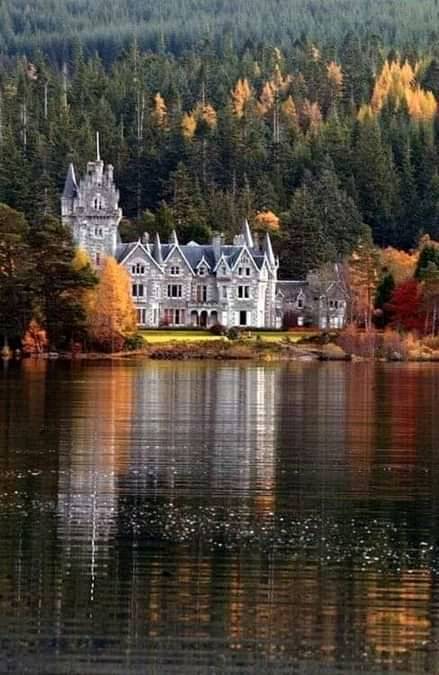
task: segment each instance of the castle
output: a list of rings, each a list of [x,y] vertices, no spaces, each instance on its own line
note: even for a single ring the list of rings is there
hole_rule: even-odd
[[[113,256],[127,271],[131,279],[133,300],[136,307],[138,327],[149,328],[164,326],[182,327],[187,326],[208,327],[218,323],[230,327],[280,328],[288,315],[292,325],[313,325],[338,328],[344,324],[346,309],[346,297],[340,283],[335,280],[329,285],[327,293],[314,289],[309,281],[297,282],[278,282],[279,261],[274,254],[269,234],[266,233],[262,241],[256,241],[247,222],[243,224],[241,232],[231,243],[225,243],[223,235],[214,235],[209,246],[192,241],[181,245],[174,230],[169,242],[162,243],[157,233],[151,240],[146,232],[141,240],[123,244],[118,233],[122,212],[119,206],[119,193],[115,185],[112,165],[105,166],[100,156],[98,136],[96,160],[88,162],[86,173],[77,183],[73,164],[69,166],[61,201],[62,222],[70,228],[76,245],[87,251],[94,265],[99,268],[106,256]]]

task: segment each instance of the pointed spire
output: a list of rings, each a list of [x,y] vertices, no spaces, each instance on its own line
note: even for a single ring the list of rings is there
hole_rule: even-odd
[[[245,245],[250,249],[254,248],[254,242],[253,238],[248,221],[246,218],[245,220],[242,227],[242,232],[241,232],[244,238]]]
[[[63,194],[63,198],[68,199],[72,199],[76,196],[78,188],[77,182],[76,180],[75,171],[73,163],[70,163],[67,174],[64,187]]]
[[[171,234],[170,241],[171,244],[178,246],[179,244],[177,233],[175,229],[174,229]]]
[[[153,256],[156,261],[159,265],[163,264],[163,258],[161,248],[161,243],[159,234],[156,231],[153,252]]]
[[[97,131],[96,134],[96,151],[97,161],[99,162],[101,161],[100,152],[100,138],[99,131]]]
[[[264,239],[263,248],[265,254],[270,265],[273,267],[276,265],[276,260],[274,255],[270,236],[268,232],[267,232]]]

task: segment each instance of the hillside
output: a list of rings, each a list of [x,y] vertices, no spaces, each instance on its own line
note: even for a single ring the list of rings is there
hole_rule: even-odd
[[[239,51],[257,43],[271,44],[286,49],[304,36],[321,44],[332,45],[337,49],[347,32],[351,32],[361,40],[373,38],[385,45],[396,48],[425,47],[433,45],[438,41],[439,8],[436,0],[308,0],[160,0],[32,0],[4,0],[0,5],[0,51],[8,54],[31,53],[39,49],[58,61],[68,57],[75,41],[80,40],[88,53],[98,52],[107,61],[111,61],[136,37],[141,48],[178,54],[208,39],[220,52],[228,45]]]

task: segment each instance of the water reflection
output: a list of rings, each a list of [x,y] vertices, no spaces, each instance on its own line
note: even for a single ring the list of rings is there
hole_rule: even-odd
[[[96,364],[52,364],[29,361],[4,369],[0,383],[0,672],[25,672],[36,664],[40,673],[151,672],[254,672],[264,666],[274,672],[381,672],[435,672],[438,639],[437,474],[439,371],[431,366],[316,364],[252,365],[128,362]]]

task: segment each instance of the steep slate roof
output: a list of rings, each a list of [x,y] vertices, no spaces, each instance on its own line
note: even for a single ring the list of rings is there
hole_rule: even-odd
[[[211,245],[196,245],[193,243],[178,246],[178,250],[183,254],[193,271],[196,272],[198,266],[204,258],[210,268],[212,273],[220,257],[223,256],[231,268],[235,264],[243,248],[242,246],[230,245],[223,245],[217,248]],[[157,260],[157,241],[153,245],[149,244],[144,248],[147,248],[155,260],[160,264],[165,261],[175,246],[174,244],[160,244],[160,248],[161,260]],[[138,242],[132,242],[117,245],[116,258],[118,262],[122,262],[134,248]],[[257,249],[251,249],[249,252],[258,268],[261,269],[265,260],[264,253]]]
[[[119,262],[120,262],[127,257],[130,252],[137,246],[137,242],[133,242],[129,243],[121,243],[117,245],[115,258]]]
[[[77,196],[78,187],[75,174],[74,165],[71,163],[69,166],[66,178],[62,197],[65,199],[72,199]]]
[[[295,302],[301,291],[306,295],[310,290],[308,282],[304,280],[298,281],[278,281],[276,284],[276,293],[280,294],[284,297],[287,302]]]

